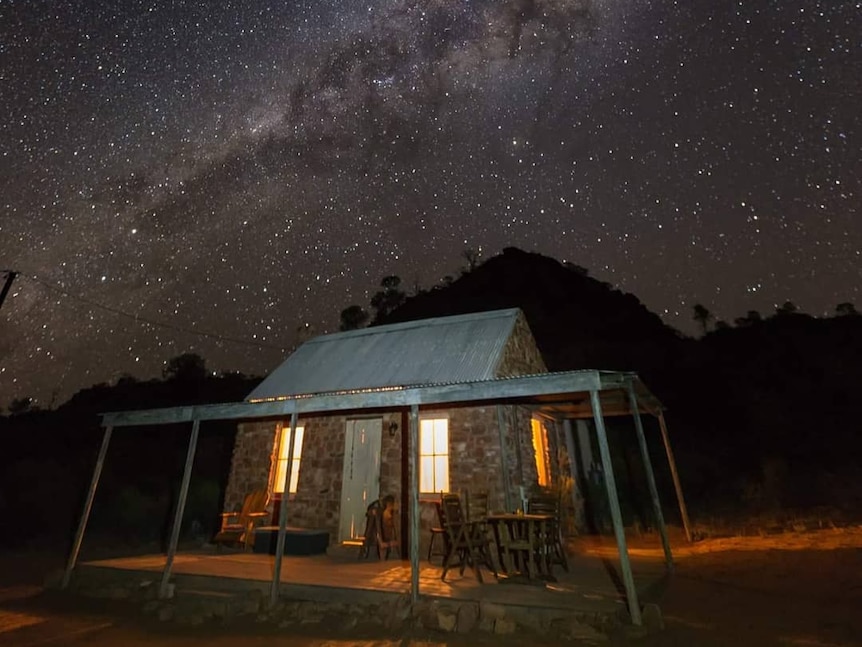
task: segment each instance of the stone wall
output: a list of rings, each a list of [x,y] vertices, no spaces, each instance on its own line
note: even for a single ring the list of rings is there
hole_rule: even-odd
[[[299,471],[297,492],[288,503],[288,525],[328,529],[333,537],[337,537],[338,531],[345,439],[346,420],[360,416],[336,416],[299,418],[298,425],[304,427],[302,454]],[[228,511],[238,509],[249,492],[265,488],[272,490],[273,467],[277,450],[278,428],[283,424],[285,431],[289,429],[289,422],[270,422],[240,423],[236,437],[229,479],[226,490],[224,510]],[[401,412],[389,412],[382,415],[380,495],[392,494],[400,503],[402,495],[401,463],[402,459],[401,439],[404,428]],[[390,436],[389,425],[393,422],[398,426]]]
[[[270,489],[270,475],[275,449],[277,423],[273,421],[239,423],[232,458],[230,473],[225,494],[224,511],[233,511],[241,508],[245,496],[256,490]]]
[[[520,312],[517,317],[513,330],[504,348],[503,353],[495,372],[497,377],[509,377],[519,375],[527,375],[547,372],[547,368],[537,346],[524,314]]]
[[[501,462],[504,453],[506,457],[512,507],[517,507],[518,488],[523,485],[528,492],[536,483],[536,467],[530,427],[530,410],[524,407],[500,405],[504,429],[505,452],[500,451],[498,406],[493,405],[482,407],[458,407],[433,411],[422,410],[422,416],[446,416],[449,420],[450,448],[450,490],[454,492],[488,492],[491,510],[505,510],[505,487]],[[338,415],[300,418],[299,423],[305,429],[297,492],[288,502],[288,525],[327,529],[333,538],[338,537],[346,421],[359,416]],[[271,488],[272,472],[276,450],[278,422],[240,423],[225,499],[225,511],[238,508],[246,494],[256,489]],[[407,504],[402,444],[408,433],[406,412],[382,412],[380,495],[393,494],[401,513],[406,520]],[[429,538],[428,529],[437,522],[432,495],[420,503],[421,546],[424,552]],[[398,425],[393,434],[389,432],[390,422]]]
[[[299,423],[304,426],[304,435],[298,482],[297,492],[288,505],[288,525],[311,528],[322,528],[328,530],[333,542],[338,536],[345,444],[346,421],[363,416],[335,415],[337,416],[302,418]],[[390,494],[400,503],[402,494],[401,481],[401,438],[404,431],[401,412],[389,412],[378,416],[382,418],[381,450],[380,497]],[[389,425],[394,422],[397,426],[392,436],[389,431]]]

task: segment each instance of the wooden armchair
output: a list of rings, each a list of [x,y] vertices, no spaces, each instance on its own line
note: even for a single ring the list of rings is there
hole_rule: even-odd
[[[458,566],[462,575],[467,565],[473,569],[478,581],[483,582],[480,566],[484,565],[489,568],[496,577],[497,571],[492,559],[490,546],[483,522],[467,520],[463,511],[460,497],[456,494],[444,494],[441,503],[446,532],[448,551],[443,563],[443,571],[441,577],[444,582],[448,570],[454,566]]]
[[[265,489],[250,493],[245,497],[242,507],[239,511],[221,513],[221,528],[212,540],[219,548],[223,545],[232,545],[241,547],[246,550],[253,546],[254,530],[271,514],[265,510],[268,502],[268,493]]]
[[[368,558],[374,548],[378,558],[388,559],[392,550],[399,548],[394,497],[390,495],[376,501],[368,506],[366,513],[366,524],[363,536],[363,542],[359,552],[359,558]]]
[[[444,561],[450,550],[449,539],[446,528],[445,513],[442,505],[442,501],[435,501],[434,505],[437,517],[438,525],[430,527],[431,537],[429,545],[427,559],[431,563],[434,556],[441,556]],[[442,546],[438,545],[435,551],[436,539],[439,535],[441,539]]]
[[[528,503],[528,514],[544,514],[553,516],[553,521],[546,527],[542,537],[540,537],[540,557],[546,565],[549,573],[552,564],[560,564],[567,573],[569,569],[565,548],[562,537],[560,518],[560,501],[558,497],[545,495],[530,496]]]

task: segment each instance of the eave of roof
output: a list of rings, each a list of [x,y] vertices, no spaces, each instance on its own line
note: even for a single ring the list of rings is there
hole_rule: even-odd
[[[656,413],[662,406],[634,373],[590,370],[580,370],[477,381],[428,385],[413,385],[298,395],[256,401],[102,413],[102,422],[105,427],[138,426],[180,423],[195,420],[243,420],[287,417],[294,413],[302,415],[369,409],[397,409],[416,405],[425,407],[462,403],[516,403],[545,407],[563,417],[585,417],[571,408],[572,415],[566,415],[566,405],[583,402],[585,393],[598,392],[601,402],[614,403],[628,391],[629,385],[634,388],[641,412]],[[620,415],[631,412],[619,410],[615,406],[604,415]]]

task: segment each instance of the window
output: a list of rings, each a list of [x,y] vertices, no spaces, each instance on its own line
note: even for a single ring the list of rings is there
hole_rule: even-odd
[[[275,479],[273,486],[273,492],[278,493],[283,493],[284,489],[284,483],[286,476],[289,451],[290,425],[284,425],[282,432],[276,467]],[[289,493],[294,495],[297,491],[298,479],[304,430],[302,426],[297,426],[295,434],[293,455]]]
[[[448,418],[429,418],[420,420],[419,439],[420,453],[419,476],[421,493],[436,493],[449,491],[449,449]]]
[[[546,427],[540,419],[536,418],[531,418],[532,438],[536,464],[538,485],[543,487],[547,487],[551,486],[550,455],[548,445],[548,436]]]

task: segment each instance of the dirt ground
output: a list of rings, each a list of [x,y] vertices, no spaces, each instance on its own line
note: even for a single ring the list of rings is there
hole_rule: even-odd
[[[637,642],[644,646],[720,646],[749,647],[771,645],[781,646],[832,647],[862,645],[862,526],[813,532],[703,540],[691,545],[676,544],[674,549],[676,569],[660,601],[666,626],[665,631]]]
[[[660,601],[666,630],[645,637],[620,640],[614,644],[643,646],[752,647],[757,646],[842,647],[862,644],[862,526],[813,532],[703,540],[691,545],[674,542],[676,568],[661,594]],[[0,617],[30,612],[35,605],[44,614],[62,614],[68,624],[76,613],[87,616],[96,632],[78,640],[66,639],[56,644],[98,644],[183,645],[227,645],[237,627],[183,629],[169,625],[150,626],[141,618],[116,615],[120,612],[106,606],[94,616],[92,605],[85,610],[68,607],[45,611],[37,593],[46,573],[63,565],[62,557],[42,552],[0,556]],[[439,634],[421,636],[334,635],[319,627],[302,636],[280,637],[260,628],[260,636],[254,636],[255,626],[241,628],[244,644],[328,646],[420,646],[485,644],[503,647],[542,643],[536,636],[447,636]],[[27,644],[25,633],[36,629],[0,622],[0,645]],[[653,538],[631,541],[631,552],[644,559],[663,558]],[[609,542],[585,541],[577,549],[597,555],[612,555],[613,547]]]

